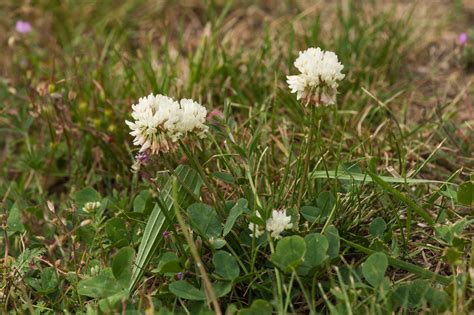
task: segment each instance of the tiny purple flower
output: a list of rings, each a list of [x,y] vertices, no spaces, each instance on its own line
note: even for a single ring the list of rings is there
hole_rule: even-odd
[[[170,237],[170,232],[166,230],[163,232],[163,237],[166,239]]]
[[[467,33],[464,33],[464,32],[460,34],[458,38],[458,43],[461,45],[465,45],[466,41],[467,43],[468,37]]]
[[[135,158],[141,163],[144,164],[148,162],[150,158],[149,154],[146,152],[141,152],[137,154]]]
[[[183,278],[183,273],[182,272],[178,272],[177,275],[178,280],[182,280]]]
[[[17,32],[24,34],[27,33],[31,32],[32,30],[31,24],[25,21],[19,20],[18,20],[15,27]]]

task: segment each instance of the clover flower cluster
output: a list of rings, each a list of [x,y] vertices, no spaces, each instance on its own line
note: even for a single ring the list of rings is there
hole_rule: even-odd
[[[281,238],[281,233],[285,230],[291,229],[294,226],[291,222],[291,216],[287,216],[285,210],[272,210],[272,216],[266,221],[265,228],[270,234],[271,238],[277,239]],[[251,222],[248,226],[252,233],[249,235],[252,237],[257,237],[261,236],[264,232],[263,228]],[[257,216],[260,217],[260,216],[257,212]]]
[[[342,80],[345,76],[342,72],[344,66],[339,62],[336,54],[329,51],[324,51],[319,48],[311,48],[299,53],[299,57],[295,60],[294,65],[301,73],[297,75],[287,76],[287,82],[292,93],[296,93],[298,100],[302,99],[309,103],[312,101],[317,105],[322,104],[330,105],[335,103],[335,98],[337,93],[338,81]]]
[[[206,119],[207,111],[202,105],[190,99],[183,99],[178,102],[167,96],[150,94],[150,95],[140,98],[138,104],[132,105],[132,116],[135,121],[125,121],[132,131],[130,133],[134,138],[133,144],[141,147],[139,151],[141,153],[158,154],[160,152],[168,152],[176,146],[176,142],[189,134],[194,134],[201,138],[204,138],[208,128],[204,123]],[[144,156],[140,156],[140,160],[148,160],[148,155]]]

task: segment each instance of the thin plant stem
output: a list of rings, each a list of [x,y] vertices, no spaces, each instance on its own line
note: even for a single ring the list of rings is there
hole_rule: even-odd
[[[328,227],[332,220],[338,204],[338,196],[336,200],[336,201],[333,206],[329,215],[321,231],[321,234],[324,234],[325,231],[327,227]]]
[[[295,277],[296,272],[294,271],[293,271],[291,276],[290,279],[288,286],[288,290],[286,290],[286,298],[285,302],[284,309],[283,308],[284,313],[287,313],[287,310],[290,302],[291,296],[291,292],[293,285],[293,284]]]
[[[296,271],[292,271],[295,276],[295,278],[307,302],[310,309],[310,314],[312,315],[316,313],[315,310],[314,304],[313,303],[314,299],[311,299],[311,298],[308,294],[301,280]]]
[[[175,228],[172,216],[171,215],[168,211],[162,200],[160,195],[158,195],[157,200],[158,204],[169,223],[169,228],[175,233],[176,237],[178,234]],[[184,257],[186,256],[185,253],[184,249],[182,246],[181,242],[180,243],[179,241],[174,243],[177,245],[179,251]]]
[[[342,294],[343,294],[344,299],[344,303],[346,307],[347,313],[345,314],[349,315],[352,315],[352,309],[347,292],[345,287],[347,286],[343,285],[343,281],[339,270],[336,266],[335,270],[336,270],[337,277],[341,285],[340,284]]]
[[[458,291],[457,282],[455,279],[453,282],[453,301],[452,305],[453,305],[452,313],[453,315],[457,315],[458,313]],[[454,266],[452,266],[452,273],[455,277],[456,273],[456,270]]]
[[[225,217],[225,213],[224,209],[225,209],[217,199],[221,197],[214,185],[209,182],[202,166],[196,158],[189,150],[184,143],[180,140],[179,142],[181,147],[185,153],[186,155],[191,161],[200,175],[206,187],[210,190],[212,198],[218,209],[222,217]]]
[[[309,169],[309,165],[313,149],[313,141],[315,129],[316,129],[314,115],[315,117],[316,106],[311,106],[309,133],[305,158],[304,162],[302,178],[301,178],[296,207],[299,209],[301,205],[302,199],[304,194],[304,190],[308,176]]]
[[[192,256],[195,261],[202,278],[207,297],[209,298],[212,305],[216,314],[221,315],[222,313],[220,306],[213,289],[207,273],[204,267],[204,265],[200,257],[193,239],[188,231],[188,228],[180,212],[179,205],[175,202],[173,203],[176,216],[177,220],[181,228],[183,234],[189,246],[190,251]],[[176,201],[178,192],[177,191],[177,178],[173,176],[173,197]]]
[[[280,272],[276,266],[275,269],[274,267],[277,285],[278,302],[279,314],[283,314],[283,297],[282,284]],[[270,249],[272,254],[273,255],[275,251],[274,247],[273,242],[270,235],[268,235]]]
[[[147,176],[142,177],[149,182],[156,190],[159,193],[157,197],[157,203],[165,217],[168,224],[173,233],[177,236],[178,234],[174,225],[174,219],[172,215],[165,206],[163,201],[161,197],[161,190],[159,186],[156,181],[152,179],[152,175],[148,172],[142,170]],[[176,177],[178,181],[180,181],[181,186],[197,201],[199,200],[192,190],[188,188],[186,184],[181,181],[167,159],[164,159],[166,165],[169,169],[172,175]],[[180,242],[176,242],[176,244],[180,253],[185,256],[185,252]]]
[[[171,164],[167,159],[164,159],[165,166],[168,168],[169,172],[171,175],[176,177],[183,189],[185,189],[188,194],[193,198],[195,202],[200,202],[201,200],[199,196],[194,193],[194,191],[180,178]]]

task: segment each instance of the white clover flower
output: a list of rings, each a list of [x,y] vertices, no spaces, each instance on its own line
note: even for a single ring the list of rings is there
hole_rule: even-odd
[[[134,122],[125,121],[132,131],[130,134],[135,137],[133,144],[141,147],[139,152],[143,152],[150,150],[153,155],[160,151],[167,152],[175,141],[179,138],[181,134],[177,127],[181,117],[181,113],[179,104],[167,96],[150,94],[146,97],[140,98],[138,104],[132,105]]]
[[[92,213],[96,211],[96,210],[100,208],[101,204],[98,200],[97,202],[88,202],[83,206],[82,210],[87,213]]]
[[[308,101],[314,100],[317,104],[320,103],[329,105],[335,103],[335,98],[337,93],[338,81],[342,80],[345,76],[342,72],[344,66],[339,62],[336,54],[329,51],[324,51],[319,48],[310,48],[300,53],[294,64],[301,74],[297,75],[287,76],[287,82],[292,93],[297,93],[297,100],[304,99]]]
[[[266,225],[266,230],[270,233],[271,237],[277,239],[281,238],[281,233],[285,230],[290,229],[294,226],[291,222],[291,216],[287,216],[285,210],[273,210],[272,213],[272,217],[267,220]]]
[[[202,138],[209,128],[203,124],[207,113],[206,109],[199,104],[191,100],[185,99],[181,100],[181,104],[169,97],[162,95],[155,95],[151,94],[146,97],[140,98],[138,103],[132,106],[133,111],[132,114],[134,121],[125,121],[131,130],[130,134],[135,137],[133,141],[134,145],[141,146],[140,152],[148,152],[151,154],[156,154],[160,152],[167,152],[175,147],[177,141],[185,136],[189,133],[195,133]]]
[[[179,130],[184,134],[191,132],[195,132],[200,138],[204,138],[205,134],[208,130],[208,126],[204,124],[206,120],[207,110],[203,106],[196,102],[190,99],[180,99],[181,115],[181,120],[178,126]]]

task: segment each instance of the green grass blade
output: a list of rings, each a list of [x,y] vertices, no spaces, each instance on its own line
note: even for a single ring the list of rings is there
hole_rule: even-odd
[[[135,287],[142,276],[155,251],[163,240],[162,234],[168,227],[170,223],[167,219],[158,203],[153,210],[149,218],[145,228],[144,234],[141,241],[135,263],[129,288],[129,293],[132,294]],[[185,207],[193,200],[187,191],[186,188],[198,195],[199,195],[202,182],[197,172],[187,166],[181,165],[176,168],[175,173],[179,178],[178,190],[179,202],[180,207]],[[161,199],[163,204],[170,215],[174,218],[172,191],[172,180],[170,177],[161,192]]]
[[[366,174],[346,171],[342,170],[336,171],[326,171],[315,171],[310,174],[311,178],[314,179],[326,178],[352,181],[368,183],[375,181],[371,177]],[[446,184],[455,185],[450,182],[433,180],[425,179],[405,178],[401,178],[386,176],[377,176],[382,180],[387,183],[392,183],[415,184]]]
[[[424,209],[419,206],[411,199],[403,194],[399,191],[394,188],[386,182],[376,174],[368,170],[366,170],[375,183],[377,183],[381,188],[395,196],[398,199],[407,205],[411,209],[414,211],[421,217],[430,225],[434,225],[434,219]]]
[[[451,283],[451,279],[449,277],[438,274],[431,271],[410,263],[402,261],[398,259],[391,257],[387,255],[389,265],[409,272],[419,276],[419,277],[435,281],[443,285],[448,285]],[[349,245],[349,246],[366,254],[369,255],[375,252],[375,251],[358,244],[345,239],[341,238],[342,241]]]

